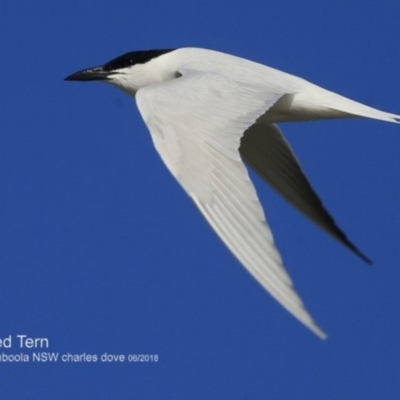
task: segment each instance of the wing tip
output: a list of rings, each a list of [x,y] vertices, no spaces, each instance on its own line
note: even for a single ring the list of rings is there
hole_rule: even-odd
[[[320,339],[325,341],[328,337],[328,335],[324,332],[322,328],[321,329],[308,313],[305,309],[308,315],[308,320],[305,320],[293,314],[301,322],[310,330]]]
[[[371,266],[373,265],[373,261],[362,253],[360,252],[356,254],[364,261],[364,262],[370,266]]]
[[[343,244],[355,254],[360,258],[367,264],[370,266],[374,265],[373,264],[373,261],[363,253],[352,243],[348,240],[346,236],[344,236],[345,240],[346,241],[342,241]]]
[[[323,330],[316,325],[312,327],[310,327],[310,328],[314,334],[315,334],[322,340],[327,340],[328,336]]]

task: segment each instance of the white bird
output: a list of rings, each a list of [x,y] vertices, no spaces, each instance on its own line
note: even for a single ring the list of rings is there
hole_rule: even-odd
[[[102,65],[77,72],[67,77],[68,81],[88,81],[97,80],[112,84],[135,97],[140,112],[149,129],[155,147],[168,169],[192,199],[205,218],[230,250],[257,281],[288,311],[321,338],[326,338],[326,334],[315,322],[305,307],[284,267],[254,187],[249,177],[244,161],[265,179],[272,187],[301,212],[368,263],[372,263],[348,239],[326,210],[304,174],[291,148],[275,123],[283,122],[354,117],[364,117],[400,123],[400,116],[377,110],[324,89],[300,78],[248,60],[219,52],[196,48],[171,49],[129,52]]]

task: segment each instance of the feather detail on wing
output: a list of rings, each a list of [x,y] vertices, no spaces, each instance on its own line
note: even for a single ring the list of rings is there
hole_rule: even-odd
[[[321,338],[326,338],[325,334],[316,324],[293,287],[292,281],[283,266],[254,187],[251,182],[238,150],[243,133],[280,98],[286,93],[282,92],[264,91],[258,87],[236,82],[218,74],[189,71],[181,71],[182,77],[159,84],[151,85],[139,90],[136,97],[139,110],[150,130],[154,144],[161,157],[171,172],[193,200],[204,216],[222,240],[242,264],[273,297],[298,319]]]

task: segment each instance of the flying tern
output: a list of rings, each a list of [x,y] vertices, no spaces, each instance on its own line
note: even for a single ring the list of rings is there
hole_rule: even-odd
[[[100,81],[112,84],[135,98],[139,111],[149,130],[155,147],[168,169],[191,198],[205,218],[224,243],[248,271],[277,301],[320,338],[326,338],[326,334],[315,322],[295,290],[291,279],[284,266],[245,164],[252,168],[281,195],[302,213],[365,261],[372,263],[347,237],[334,221],[311,186],[291,148],[275,123],[355,117],[364,117],[400,123],[400,116],[369,107],[322,88],[303,79],[252,61],[215,51],[197,48],[181,48],[129,52],[102,65],[79,71],[64,79],[71,81]]]

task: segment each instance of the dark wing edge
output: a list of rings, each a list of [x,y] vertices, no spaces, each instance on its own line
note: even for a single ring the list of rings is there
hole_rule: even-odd
[[[338,226],[323,204],[306,177],[290,146],[283,136],[279,128],[274,124],[256,123],[247,130],[241,140],[239,151],[243,160],[252,168],[275,190],[291,204],[312,221],[357,255],[367,264],[372,265],[372,261],[365,255],[348,239],[346,235]]]

